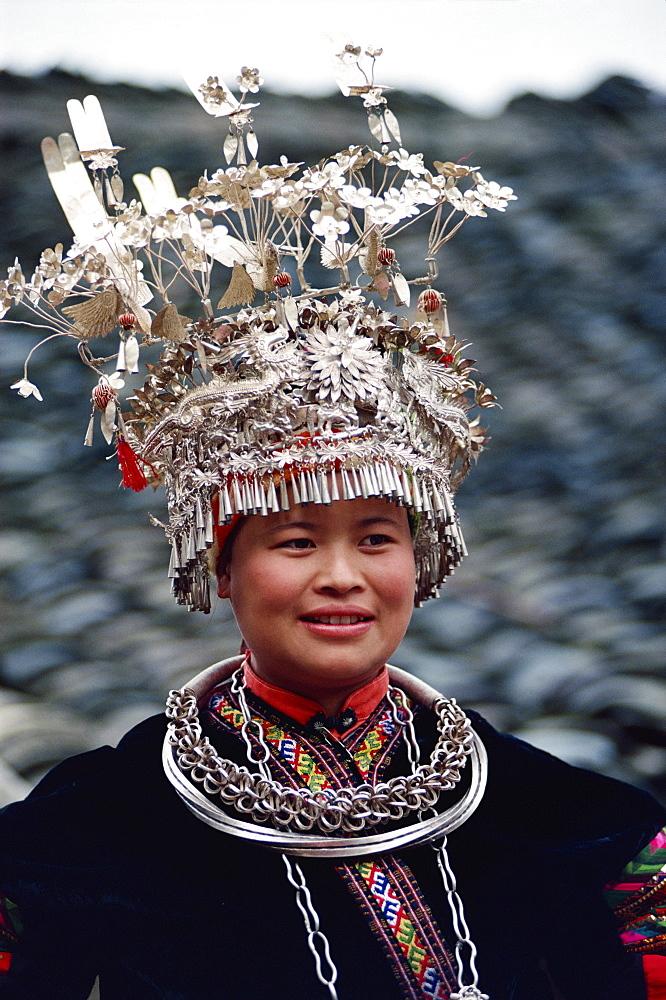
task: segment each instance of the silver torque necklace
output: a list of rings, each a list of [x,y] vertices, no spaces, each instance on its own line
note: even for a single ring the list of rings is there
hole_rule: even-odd
[[[398,668],[388,666],[391,683],[438,714],[440,735],[429,765],[413,766],[411,775],[372,785],[336,790],[334,797],[313,795],[308,789],[291,788],[270,780],[266,771],[266,758],[249,758],[260,766],[258,773],[219,757],[210,743],[203,735],[197,713],[198,703],[210,690],[230,677],[242,665],[243,657],[235,657],[215,664],[195,677],[185,688],[170,693],[166,711],[170,721],[163,748],[163,765],[167,778],[193,815],[217,830],[296,856],[346,858],[376,854],[440,839],[463,824],[476,809],[486,788],[487,760],[485,748],[460,708],[426,684]],[[471,781],[466,793],[452,807],[437,813],[433,808],[441,792],[455,786],[468,759],[471,766]],[[414,812],[418,818],[410,824],[391,831],[360,833],[364,829],[389,819],[397,819]],[[235,818],[218,806],[195,785],[215,794],[248,819]],[[244,732],[249,752],[252,747]],[[433,814],[422,819],[425,810]],[[310,832],[316,824],[319,832]]]

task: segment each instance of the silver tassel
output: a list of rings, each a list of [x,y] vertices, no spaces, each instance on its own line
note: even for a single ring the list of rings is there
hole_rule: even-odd
[[[391,478],[387,473],[386,466],[383,464],[377,464],[375,468],[382,485],[384,495],[387,499],[391,497],[395,494],[395,488]]]
[[[412,503],[412,495],[410,486],[409,477],[406,470],[403,470],[402,475],[403,498],[406,504],[409,505]]]
[[[89,421],[87,428],[86,434],[84,440],[84,446],[90,447],[93,443],[94,421],[95,414],[95,410],[93,408]]]
[[[442,498],[437,488],[436,483],[432,482],[432,494],[433,508],[435,512],[440,512],[446,509]]]
[[[205,523],[204,518],[202,506],[200,497],[197,497],[196,501],[195,510],[195,522],[197,528],[203,528]]]
[[[382,497],[386,498],[391,496],[391,488],[387,480],[385,471],[380,463],[375,462],[373,469],[373,475],[377,483],[379,493]]]
[[[402,497],[402,484],[398,473],[394,466],[390,463],[386,461],[385,465],[387,472],[387,474],[393,483],[393,491],[397,497]]]
[[[280,507],[283,512],[289,510],[289,500],[288,496],[286,480],[282,477],[280,480]]]
[[[172,550],[172,555],[174,570],[179,571],[181,567],[180,555],[180,551],[179,547],[178,540],[174,537],[171,542]]]
[[[254,478],[253,486],[254,488],[254,505],[255,509],[261,511],[262,514],[266,512],[266,502],[263,487],[258,476]]]
[[[349,501],[354,498],[354,493],[351,486],[347,470],[343,468],[341,471],[341,477],[343,494],[343,500]]]
[[[336,471],[334,467],[331,471],[331,486],[330,497],[331,501],[336,501],[340,499],[337,477]]]
[[[326,472],[319,469],[318,474],[319,488],[321,497],[321,501],[323,504],[330,505],[331,501],[331,497],[329,492]]]
[[[443,497],[448,519],[452,524],[455,520],[455,511],[449,495],[448,491],[445,486],[443,493]]]
[[[423,509],[423,503],[419,484],[417,474],[413,473],[412,479],[412,483],[411,483],[414,501],[414,507],[417,512],[421,512]]]
[[[294,505],[301,505],[301,499],[297,483],[297,477],[295,473],[293,473],[291,482],[293,495],[294,499]]]
[[[225,519],[233,513],[233,510],[226,482],[223,489],[221,492],[221,496],[218,511],[218,523],[224,523],[221,519],[223,515]]]
[[[206,512],[205,527],[205,545],[207,547],[213,543],[214,539],[213,520],[212,510],[209,505]]]
[[[362,492],[361,487],[359,481],[359,477],[356,468],[352,465],[351,471],[353,482],[355,498],[362,497]]]
[[[233,480],[233,491],[235,512],[239,514],[243,513],[243,504],[240,490],[238,481],[235,477]]]
[[[192,561],[196,558],[196,547],[194,535],[194,531],[190,530],[187,537],[187,561],[188,563]]]
[[[268,504],[272,512],[278,512],[280,508],[272,476],[269,476],[268,497]]]
[[[314,503],[317,504],[322,504],[322,498],[317,481],[317,477],[315,473],[311,471],[308,472],[308,477],[310,485],[310,494]]]
[[[304,470],[300,471],[299,484],[301,493],[302,503],[311,502],[312,498],[310,495],[306,478]]]
[[[369,495],[368,483],[366,473],[366,469],[363,465],[358,471],[358,478],[360,479],[360,483],[362,495],[364,499],[367,499]]]
[[[253,512],[253,501],[247,479],[243,481],[242,490],[242,507],[243,513],[248,514]]]

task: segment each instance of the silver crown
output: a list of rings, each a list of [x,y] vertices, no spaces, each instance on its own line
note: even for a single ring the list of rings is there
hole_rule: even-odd
[[[203,108],[230,123],[223,150],[228,166],[201,178],[187,199],[178,196],[165,169],[133,177],[142,202],[125,200],[114,147],[97,99],[68,103],[77,142],[68,134],[42,144],[48,174],[76,236],[71,250],[47,249],[29,281],[17,261],[0,287],[1,313],[20,300],[52,331],[78,340],[81,360],[96,373],[86,443],[90,443],[97,413],[106,439],[115,442],[124,484],[138,490],[149,482],[165,485],[169,508],[170,574],[177,600],[193,609],[210,610],[207,555],[223,526],[239,514],[265,514],[295,505],[373,496],[406,506],[416,517],[417,604],[431,596],[465,554],[452,494],[483,445],[484,433],[467,411],[495,403],[491,391],[470,376],[474,366],[449,331],[444,295],[432,287],[438,276],[436,254],[467,218],[506,208],[512,191],[484,179],[477,168],[436,160],[432,169],[402,147],[399,126],[373,73],[379,50],[348,46],[337,55],[338,81],[344,93],[362,98],[376,147],[352,146],[309,168],[287,161],[261,167],[247,94],[257,92],[262,81],[257,70],[244,67],[236,80],[242,96],[237,100],[220,77],[212,74],[192,87]],[[427,273],[407,279],[389,239],[427,214],[431,222],[424,255]],[[123,414],[120,396],[127,372],[139,372],[139,346],[162,343],[162,352]],[[322,267],[338,275],[328,288],[311,288],[307,275],[308,261],[316,251]],[[90,342],[119,329],[119,350],[108,358],[94,355]],[[27,361],[24,376],[12,386],[23,396],[42,395],[28,378]],[[412,315],[406,315],[414,286],[420,292]],[[195,300],[199,317],[188,317]]]

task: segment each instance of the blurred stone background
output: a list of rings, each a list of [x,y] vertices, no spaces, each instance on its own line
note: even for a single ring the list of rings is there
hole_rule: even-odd
[[[440,288],[448,295],[453,332],[472,341],[482,378],[499,395],[503,408],[483,413],[494,439],[458,496],[470,556],[438,600],[419,610],[394,661],[486,715],[493,723],[567,759],[640,784],[664,797],[666,693],[663,676],[666,571],[664,543],[664,340],[666,292],[664,227],[666,99],[623,77],[612,77],[574,102],[520,96],[494,119],[473,119],[426,95],[395,93],[391,99],[409,151],[424,151],[426,161],[464,158],[520,195],[506,213],[469,221],[441,256]],[[172,603],[166,578],[168,551],[162,531],[149,526],[148,511],[163,517],[163,496],[119,490],[117,470],[101,437],[92,450],[81,447],[89,414],[90,380],[70,340],[54,340],[40,349],[29,369],[45,400],[20,399],[7,390],[40,332],[5,325],[0,332],[0,479],[3,503],[0,530],[2,657],[0,668],[0,801],[19,797],[58,759],[119,738],[132,724],[161,709],[166,692],[212,661],[238,651],[238,634],[225,606],[218,603],[210,616],[192,615]],[[91,91],[86,80],[57,70],[36,79],[0,74],[0,261],[5,267],[17,254],[30,274],[43,248],[71,241],[68,227],[48,183],[38,152],[41,138],[70,129],[64,102]],[[126,147],[119,164],[131,197],[131,174],[159,165],[170,168],[179,191],[187,193],[204,169],[220,166],[224,127],[205,115],[191,97],[181,93],[95,84],[115,142]],[[262,162],[273,162],[282,153],[310,162],[369,136],[359,102],[263,95],[255,119]],[[412,238],[399,251],[408,278],[421,272],[408,264]]]

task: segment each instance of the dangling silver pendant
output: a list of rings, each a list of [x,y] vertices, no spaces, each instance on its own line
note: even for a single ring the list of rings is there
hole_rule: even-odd
[[[451,994],[449,1000],[489,1000],[488,994],[482,993],[476,986],[468,985],[463,987],[458,991]]]

